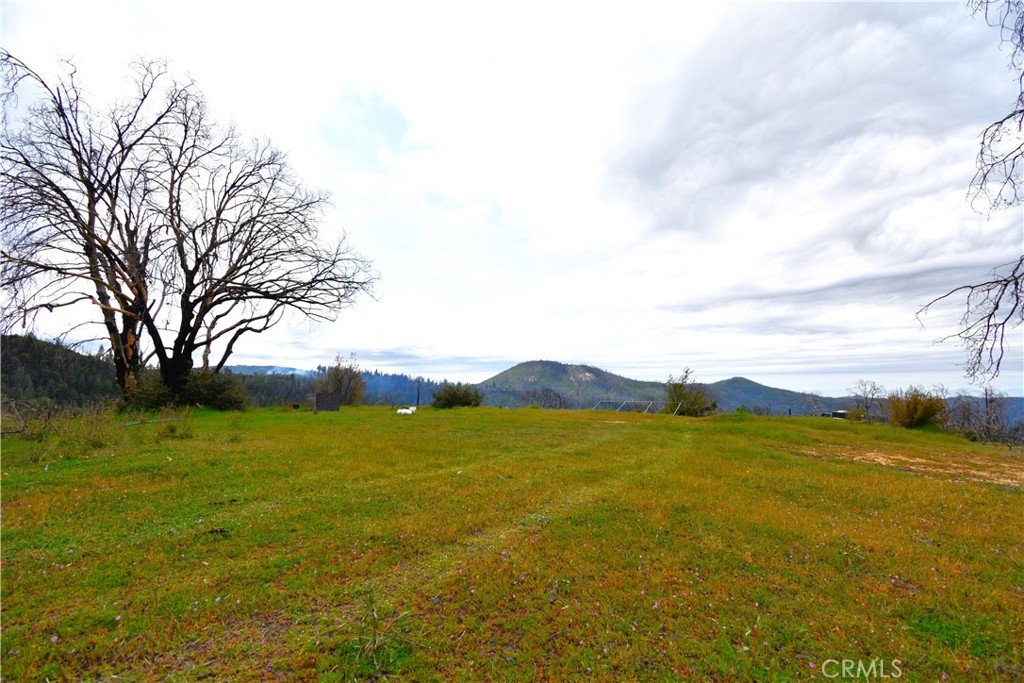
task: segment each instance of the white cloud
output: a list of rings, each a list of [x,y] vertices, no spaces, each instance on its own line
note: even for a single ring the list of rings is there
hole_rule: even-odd
[[[705,380],[737,375],[776,380],[791,388],[842,391],[860,377],[954,384],[962,354],[955,345],[933,346],[932,339],[952,331],[955,312],[929,315],[924,332],[913,315],[926,300],[1020,253],[1020,215],[978,216],[964,202],[979,130],[1011,101],[1015,85],[998,48],[998,35],[957,5],[765,4],[678,6],[657,2],[623,5],[517,3],[499,8],[468,2],[416,3],[94,3],[4,3],[3,45],[48,74],[57,55],[74,58],[90,91],[105,99],[124,87],[125,64],[137,56],[168,57],[174,74],[194,76],[208,97],[215,116],[287,150],[299,174],[335,197],[324,233],[338,236],[342,228],[382,274],[376,301],[364,300],[329,327],[292,324],[239,346],[237,358],[310,367],[346,350],[414,374],[424,367],[454,379],[481,380],[510,362],[540,357],[596,364],[647,379],[660,379],[688,364]],[[1008,368],[1010,391],[1022,372],[1018,345]]]

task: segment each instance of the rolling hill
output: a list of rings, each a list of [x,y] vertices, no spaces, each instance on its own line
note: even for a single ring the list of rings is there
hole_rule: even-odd
[[[539,360],[518,364],[478,384],[488,405],[519,407],[524,405],[524,392],[552,391],[566,398],[572,407],[591,408],[600,401],[664,401],[665,394],[664,383],[629,379],[592,366]],[[736,377],[706,385],[723,412],[730,412],[742,406],[759,413],[805,415],[822,411],[840,409],[846,406],[848,399],[822,397],[765,386],[744,378]]]
[[[630,379],[587,365],[566,364],[554,361],[538,360],[520,363],[476,385],[484,394],[487,405],[518,407],[524,404],[523,393],[530,391],[550,390],[564,397],[572,407],[592,407],[600,400],[663,400],[664,388],[660,382],[648,382]]]
[[[803,415],[843,409],[851,403],[850,397],[821,397],[816,395],[769,387],[741,377],[735,377],[706,385],[717,401],[722,412],[729,412],[744,406],[754,412],[771,415]]]

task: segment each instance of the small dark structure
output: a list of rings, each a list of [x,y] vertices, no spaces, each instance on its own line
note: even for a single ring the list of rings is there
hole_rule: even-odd
[[[340,408],[340,394],[336,392],[317,392],[315,396],[315,411],[338,411]]]

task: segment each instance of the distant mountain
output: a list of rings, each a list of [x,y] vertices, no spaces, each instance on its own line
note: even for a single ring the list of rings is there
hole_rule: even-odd
[[[1010,397],[1006,400],[1005,407],[1005,411],[1007,422],[1012,425],[1019,424],[1024,424],[1024,397]]]
[[[592,408],[600,401],[662,401],[665,397],[665,385],[661,382],[643,381],[626,378],[592,366],[565,364],[559,362],[541,360],[521,363],[476,385],[484,394],[487,405],[518,407],[529,403],[544,390],[552,391],[566,398],[570,407]],[[730,412],[742,406],[760,414],[805,415],[841,409],[848,405],[848,399],[823,397],[764,386],[745,378],[738,377],[705,385],[717,402],[721,411]]]
[[[722,412],[731,412],[742,406],[754,412],[775,415],[807,415],[847,408],[852,401],[848,398],[822,397],[816,395],[769,387],[741,377],[736,377],[712,383],[706,385],[709,391],[715,398]]]
[[[484,394],[486,405],[518,407],[531,402],[524,399],[524,393],[548,390],[556,393],[566,399],[570,407],[589,408],[603,400],[664,400],[664,387],[662,383],[629,379],[592,366],[563,364],[559,362],[540,360],[521,363],[476,385]]]

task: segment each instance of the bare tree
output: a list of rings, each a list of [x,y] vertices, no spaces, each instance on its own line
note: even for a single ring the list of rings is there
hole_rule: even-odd
[[[1010,46],[1009,68],[1017,73],[1018,87],[1017,96],[1008,113],[992,123],[982,132],[977,162],[977,172],[971,184],[972,203],[980,202],[988,209],[1020,205],[1023,189],[1021,172],[1024,164],[1024,137],[1021,133],[1024,125],[1024,0],[969,0],[968,5],[975,15],[982,15],[989,25],[999,29],[1002,43]]]
[[[155,358],[165,385],[178,396],[199,354],[204,369],[220,371],[243,335],[269,330],[291,312],[316,320],[331,320],[360,293],[369,291],[375,279],[368,262],[353,252],[342,237],[334,246],[322,246],[317,230],[328,195],[302,186],[294,177],[284,155],[262,140],[244,141],[232,128],[222,129],[209,121],[204,99],[194,84],[173,81],[159,61],[136,64],[133,96],[101,113],[86,103],[73,66],[53,84],[5,51],[0,51],[3,79],[3,130],[0,136],[0,220],[2,227],[0,282],[7,294],[2,313],[3,328],[31,325],[39,313],[91,304],[112,350],[119,386],[129,392],[147,361]],[[23,97],[31,102],[25,111],[18,110]]]
[[[810,414],[815,416],[822,415],[824,410],[824,398],[822,392],[817,390],[813,390],[806,392],[806,403],[810,412]]]
[[[969,193],[972,205],[982,204],[988,210],[1020,206],[1024,197],[1024,43],[1024,0],[969,0],[968,5],[976,15],[981,14],[990,25],[1000,29],[1002,42],[1010,46],[1009,68],[1017,74],[1018,94],[1008,113],[991,124],[981,133],[976,173],[971,183]],[[1005,354],[1007,332],[1020,326],[1024,319],[1024,303],[1021,298],[1024,287],[1024,253],[1015,261],[995,267],[986,281],[958,287],[936,298],[919,310],[920,316],[936,303],[950,298],[964,296],[966,300],[965,311],[960,322],[961,330],[945,339],[959,338],[968,353],[965,375],[974,382],[997,377]]]
[[[984,387],[981,396],[957,396],[949,402],[949,417],[947,426],[969,439],[977,441],[1002,442],[1009,444],[1021,443],[1024,438],[1024,424],[1011,424],[1006,411],[1009,399],[1003,394],[989,387]]]
[[[886,395],[886,389],[873,381],[860,379],[849,390],[854,399],[854,408],[863,412],[865,420],[882,419],[881,401]]]

